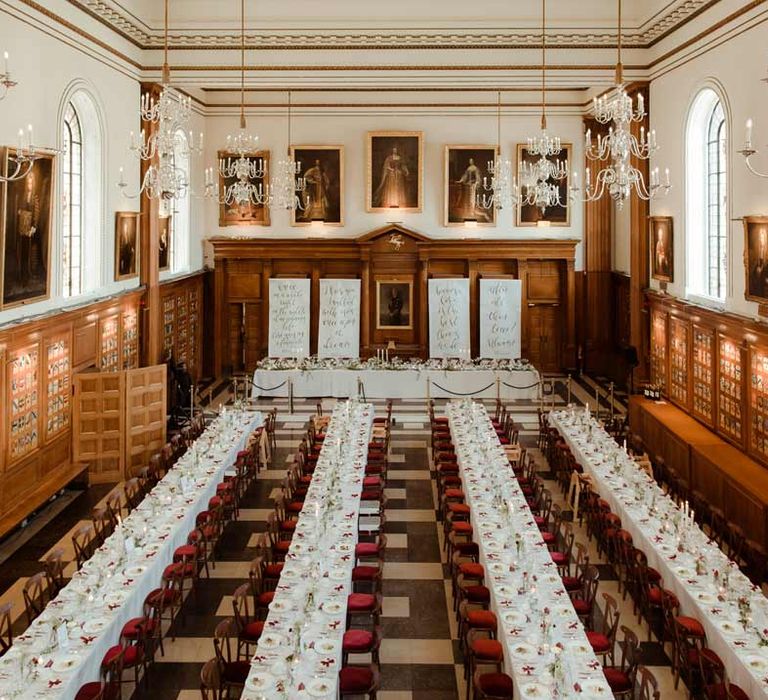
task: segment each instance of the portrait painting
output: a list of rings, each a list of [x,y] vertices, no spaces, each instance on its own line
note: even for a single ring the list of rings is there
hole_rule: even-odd
[[[763,303],[768,303],[768,217],[760,216],[746,216],[744,220],[745,238],[744,257],[746,281],[745,286],[745,296],[747,300]]]
[[[371,212],[385,212],[394,209],[407,212],[422,212],[422,183],[423,139],[422,132],[408,132],[388,131],[386,132],[368,132],[366,211]]]
[[[562,179],[549,178],[548,183],[558,187],[561,203],[544,209],[535,204],[522,204],[516,208],[516,225],[522,227],[540,225],[566,227],[570,224],[569,187],[570,174]],[[525,178],[520,177],[525,165],[532,166],[543,157],[531,155],[525,145],[517,144],[517,179],[525,193]],[[553,163],[559,161],[564,165],[565,173],[569,172],[568,166],[571,154],[571,144],[563,144],[560,154],[546,158]]]
[[[413,328],[413,289],[411,280],[396,280],[377,280],[376,285],[377,294],[376,305],[377,314],[376,319],[376,329],[394,329],[407,330]]]
[[[52,154],[40,153],[24,178],[3,184],[0,204],[2,211],[2,243],[3,247],[2,270],[2,307],[8,307],[48,298],[50,291],[50,262],[52,222],[52,200],[54,188],[55,158]],[[15,149],[5,148],[2,154],[2,173],[6,175],[15,168],[12,159]]]
[[[219,226],[251,226],[255,225],[268,226],[270,222],[269,208],[255,202],[251,198],[248,202],[240,203],[234,201],[230,203],[221,202],[219,208]],[[249,184],[260,187],[264,193],[268,189],[270,157],[268,149],[245,154],[245,158],[252,166],[252,171],[256,171],[257,177],[250,177],[251,173],[247,173],[247,180]],[[219,190],[222,200],[226,189],[239,180],[235,174],[225,178],[219,171]],[[239,158],[239,154],[222,151],[218,151],[219,162],[223,162],[227,165],[232,165]]]
[[[140,212],[116,212],[115,241],[115,252],[116,256],[115,277],[117,281],[135,277],[138,273],[139,220]]]
[[[496,224],[496,206],[483,206],[492,202],[491,175],[488,167],[496,158],[497,150],[495,146],[460,146],[445,146],[444,187],[444,225],[449,226],[463,225],[468,222],[475,222],[479,225],[492,226]]]
[[[160,271],[170,270],[172,235],[172,216],[159,218],[158,258],[158,266]]]
[[[320,221],[332,226],[342,226],[344,221],[343,201],[344,193],[344,163],[342,146],[291,146],[291,156],[299,168],[299,177],[303,179],[304,189],[296,192],[300,206],[293,210],[292,226],[309,225],[313,222]]]
[[[651,265],[651,278],[665,282],[674,282],[673,234],[673,222],[672,217],[660,216],[649,217]]]

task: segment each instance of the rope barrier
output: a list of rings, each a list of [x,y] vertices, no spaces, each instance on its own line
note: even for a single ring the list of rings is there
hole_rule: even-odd
[[[440,390],[452,395],[457,396],[470,396],[482,393],[486,391],[495,385],[495,381],[485,387],[476,391],[468,392],[456,392],[445,388],[430,379],[430,383]]]
[[[516,386],[503,381],[501,383],[505,386],[512,389],[520,390],[524,390],[531,389],[540,385],[542,381],[538,381],[530,385],[526,386]]]
[[[274,387],[270,388],[265,388],[258,385],[254,382],[251,382],[252,386],[260,391],[265,392],[271,392],[280,389],[288,383],[287,379],[280,384]]]

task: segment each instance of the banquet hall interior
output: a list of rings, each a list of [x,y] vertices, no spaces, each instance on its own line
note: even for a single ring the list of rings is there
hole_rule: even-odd
[[[768,698],[768,5],[764,0],[479,0],[356,2],[352,0],[0,0],[0,700],[297,700],[349,698],[388,700],[655,700]]]

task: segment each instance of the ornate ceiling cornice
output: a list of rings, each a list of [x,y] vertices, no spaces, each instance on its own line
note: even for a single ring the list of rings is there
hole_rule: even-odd
[[[472,47],[483,49],[515,49],[538,48],[540,44],[540,33],[537,27],[525,30],[467,31],[368,31],[364,30],[315,32],[300,31],[252,32],[245,37],[249,50],[330,50],[465,49]],[[163,45],[162,31],[149,28],[132,16],[106,0],[67,0],[73,5],[108,27],[143,50],[161,49]],[[626,31],[624,44],[629,48],[647,48],[691,20],[719,0],[684,0],[639,29]],[[173,30],[169,36],[170,48],[180,50],[240,50],[240,31],[212,30]],[[562,49],[614,48],[616,43],[615,30],[554,30],[548,35],[547,42],[549,46]]]

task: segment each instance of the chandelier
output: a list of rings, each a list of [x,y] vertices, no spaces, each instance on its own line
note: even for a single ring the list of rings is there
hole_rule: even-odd
[[[618,0],[618,37],[615,88],[612,95],[593,99],[594,118],[599,124],[610,125],[606,135],[598,135],[594,143],[590,129],[586,131],[585,146],[585,157],[591,161],[609,161],[605,167],[601,167],[593,183],[590,168],[586,167],[584,201],[597,201],[607,192],[620,209],[633,192],[641,199],[647,201],[668,192],[671,187],[667,168],[665,182],[661,185],[658,167],[651,170],[647,184],[641,171],[632,165],[631,158],[646,160],[658,149],[655,130],[646,130],[641,126],[639,139],[631,133],[631,124],[644,121],[646,114],[643,95],[639,93],[636,107],[625,89],[623,80],[621,14],[622,1]],[[574,173],[573,195],[579,191],[578,176]]]
[[[541,129],[539,134],[527,139],[527,153],[537,159],[532,162],[524,161],[520,163],[518,176],[520,181],[518,204],[537,206],[543,214],[548,207],[565,206],[566,202],[562,200],[558,183],[568,177],[568,163],[558,158],[562,150],[561,141],[559,137],[549,135],[547,128],[546,103],[546,0],[542,0],[542,102]]]
[[[301,175],[301,164],[291,156],[291,142],[292,110],[291,92],[289,89],[287,102],[288,108],[287,130],[288,157],[277,162],[273,170],[271,190],[272,197],[271,204],[278,208],[290,211],[295,210],[304,211],[309,204],[309,197],[302,197],[302,193],[306,190],[306,182]]]
[[[4,62],[3,73],[0,74],[0,86],[2,89],[0,92],[0,101],[6,97],[11,88],[17,85],[16,81],[12,80],[9,68],[9,55],[6,50],[3,55]]]
[[[206,196],[228,206],[269,206],[270,197],[269,187],[252,180],[262,180],[267,175],[268,167],[265,158],[253,155],[258,149],[258,136],[248,132],[245,111],[245,2],[241,0],[241,97],[239,130],[234,134],[228,135],[226,141],[226,151],[237,156],[219,157],[217,173],[224,180],[235,180],[221,191],[215,169],[207,168],[205,172],[205,192]]]
[[[512,177],[512,169],[510,161],[501,159],[501,92],[497,91],[497,148],[495,160],[487,162],[487,169],[488,175],[483,177],[482,186],[477,188],[476,201],[476,206],[487,210],[494,209],[498,211],[513,204],[517,196],[517,186]]]
[[[751,157],[759,152],[753,146],[752,140],[753,122],[751,118],[749,118],[746,123],[746,133],[744,147],[737,152],[744,157],[748,169],[755,175],[762,178],[768,178],[768,174],[757,170],[750,161]],[[768,76],[762,79],[763,82],[768,84]]]
[[[129,197],[138,197],[142,192],[152,199],[160,199],[166,206],[171,199],[186,197],[189,190],[189,173],[176,161],[201,154],[203,149],[203,133],[199,134],[199,140],[195,143],[192,132],[187,130],[192,114],[192,100],[170,86],[170,70],[168,60],[168,6],[169,0],[165,0],[164,57],[160,95],[157,101],[147,93],[142,95],[140,106],[140,117],[143,123],[153,126],[148,134],[143,127],[138,138],[131,132],[130,150],[142,161],[152,161],[145,173],[141,187],[136,194],[125,194]],[[121,169],[119,186],[124,193],[127,186]]]

